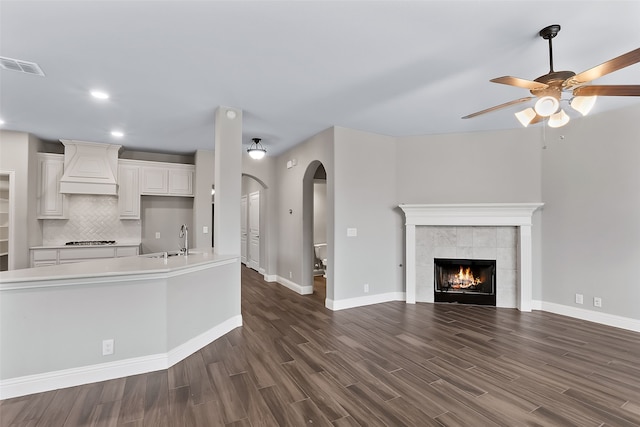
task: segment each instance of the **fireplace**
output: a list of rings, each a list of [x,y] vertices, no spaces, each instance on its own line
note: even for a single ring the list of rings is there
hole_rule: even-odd
[[[534,211],[542,207],[543,203],[478,203],[476,204],[402,204],[398,206],[405,214],[405,257],[406,303],[411,304],[418,302],[434,302],[434,292],[433,273],[429,274],[430,279],[425,285],[430,288],[423,296],[417,293],[418,288],[417,272],[419,265],[425,258],[417,258],[416,228],[421,226],[434,227],[446,226],[461,227],[516,227],[517,245],[515,252],[517,269],[515,273],[515,301],[506,305],[496,301],[496,306],[505,307],[516,307],[522,311],[531,311],[532,307],[533,260],[532,225]],[[437,254],[433,257],[469,257],[465,254],[458,254],[456,249],[456,253]],[[501,288],[498,297],[502,300],[504,293]],[[491,258],[483,254],[477,257],[485,259]],[[433,262],[429,261],[429,266],[433,267]],[[476,258],[474,254],[470,258]]]
[[[496,260],[491,260],[434,258],[434,302],[454,302],[467,304],[488,305],[496,306]]]

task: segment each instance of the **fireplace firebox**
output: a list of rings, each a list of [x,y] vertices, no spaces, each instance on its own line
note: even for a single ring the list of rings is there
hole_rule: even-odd
[[[449,259],[435,258],[434,263],[434,302],[454,302],[466,304],[489,305],[496,306],[496,260],[458,259]]]

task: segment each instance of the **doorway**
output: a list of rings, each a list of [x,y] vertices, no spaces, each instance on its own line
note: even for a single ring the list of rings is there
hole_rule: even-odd
[[[266,185],[259,179],[251,175],[242,174],[241,209],[241,222],[240,226],[241,230],[241,262],[250,268],[264,274],[268,265],[267,240],[268,240],[267,213],[267,202],[268,194]]]
[[[254,192],[249,194],[248,207],[249,215],[248,222],[249,225],[248,230],[248,249],[247,260],[248,262],[247,266],[257,271],[259,270],[260,262],[260,192]]]
[[[7,172],[0,171],[0,271],[5,271],[14,269],[14,252],[13,245],[14,239],[13,224],[14,220],[15,194],[14,188],[15,178],[15,172],[11,171]]]
[[[313,287],[313,295],[325,302],[327,295],[327,270],[329,263],[327,227],[327,173],[321,162],[315,161],[310,164],[305,174],[303,184],[303,276],[307,285]]]

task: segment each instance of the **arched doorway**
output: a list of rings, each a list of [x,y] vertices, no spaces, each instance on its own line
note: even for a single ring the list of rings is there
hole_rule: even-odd
[[[329,261],[328,250],[327,219],[327,173],[321,161],[314,161],[308,166],[303,179],[303,263],[302,267],[303,277],[303,286],[313,286],[313,295],[326,302],[326,273]]]

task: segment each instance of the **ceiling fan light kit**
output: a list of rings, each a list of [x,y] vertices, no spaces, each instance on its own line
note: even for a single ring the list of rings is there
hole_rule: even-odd
[[[591,110],[595,104],[597,96],[575,96],[570,102],[571,107],[575,110],[579,112],[585,117]]]
[[[554,71],[553,60],[552,39],[556,37],[561,29],[560,25],[554,24],[541,29],[538,35],[548,41],[550,72],[533,80],[528,80],[510,76],[503,76],[489,80],[493,82],[528,89],[533,96],[508,102],[467,115],[462,118],[467,119],[491,112],[533,99],[538,98],[533,108],[528,108],[514,114],[524,127],[547,118],[547,122],[550,127],[560,127],[565,125],[570,121],[570,117],[564,110],[560,109],[560,102],[568,100],[562,98],[562,94],[571,94],[570,107],[584,116],[588,114],[594,106],[597,96],[640,96],[640,85],[590,85],[591,81],[621,69],[640,62],[640,48],[628,52],[581,73],[577,74],[572,71]]]
[[[543,117],[547,117],[552,115],[552,114],[556,113],[559,107],[559,100],[551,96],[544,96],[539,99],[535,104],[534,111],[539,115]]]
[[[516,117],[523,126],[526,127],[536,118],[537,114],[533,108],[530,107],[526,109],[516,113],[515,114]]]
[[[548,122],[548,126],[553,128],[557,128],[561,127],[565,125],[570,121],[570,117],[566,114],[564,110],[561,109],[560,111],[550,116]]]

